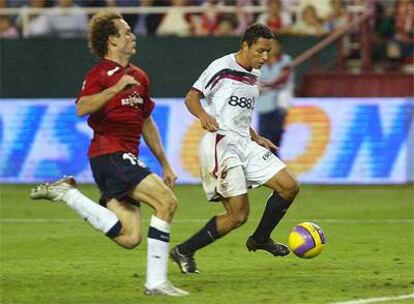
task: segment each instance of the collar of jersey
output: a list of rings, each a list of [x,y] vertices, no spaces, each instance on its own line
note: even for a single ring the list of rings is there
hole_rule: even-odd
[[[107,63],[112,65],[114,67],[118,66],[122,69],[125,69],[129,67],[130,63],[129,61],[127,65],[127,66],[124,67],[120,64],[116,62],[109,59],[104,58],[103,61]]]
[[[253,68],[249,69],[248,69],[237,61],[236,57],[236,53],[234,53],[233,56],[233,58],[237,65],[238,65],[245,70],[249,72],[252,72]]]

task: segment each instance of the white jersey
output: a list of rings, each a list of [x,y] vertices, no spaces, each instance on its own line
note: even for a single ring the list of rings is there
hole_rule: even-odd
[[[212,62],[193,85],[193,88],[201,92],[207,100],[205,107],[206,112],[216,119],[219,125],[219,133],[234,132],[239,135],[245,137],[250,137],[249,128],[251,124],[254,106],[256,99],[259,95],[258,80],[261,72],[257,69],[247,70],[236,62],[235,53],[233,53],[222,57]]]
[[[235,53],[220,58],[212,62],[195,83],[193,89],[200,91],[206,99],[208,104],[203,106],[207,112],[217,120],[220,129],[216,132],[207,132],[201,142],[200,156],[201,176],[204,190],[209,200],[213,201],[245,194],[250,187],[256,187],[264,184],[286,166],[273,153],[251,140],[249,128],[252,120],[252,114],[256,99],[259,95],[258,82],[261,72],[257,69],[247,70],[236,62]]]

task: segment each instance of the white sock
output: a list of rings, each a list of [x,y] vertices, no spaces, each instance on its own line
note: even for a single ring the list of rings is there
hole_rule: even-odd
[[[70,189],[63,197],[63,201],[72,209],[76,212],[94,228],[106,234],[116,225],[121,225],[116,215],[110,210],[94,202],[84,195],[77,189]]]
[[[169,223],[153,215],[151,218],[151,221],[148,233],[147,244],[148,242],[147,257],[147,271],[146,284],[145,284],[147,288],[153,288],[167,281],[168,257],[170,225]]]

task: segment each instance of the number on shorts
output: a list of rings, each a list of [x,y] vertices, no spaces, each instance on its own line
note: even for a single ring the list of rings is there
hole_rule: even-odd
[[[136,165],[138,164],[138,160],[137,160],[136,156],[131,153],[123,153],[122,158],[125,160],[129,160],[132,165]]]

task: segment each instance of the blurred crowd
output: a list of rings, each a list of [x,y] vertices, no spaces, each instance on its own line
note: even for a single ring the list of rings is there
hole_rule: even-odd
[[[126,18],[137,35],[161,35],[200,36],[213,35],[217,36],[238,35],[250,24],[255,21],[266,24],[277,33],[287,33],[305,35],[323,35],[347,23],[352,17],[352,12],[347,10],[347,6],[354,5],[364,6],[372,4],[377,12],[378,34],[387,37],[393,36],[397,39],[407,39],[412,33],[414,4],[412,0],[0,0],[0,7],[13,7],[21,8],[21,13],[17,16],[1,16],[0,26],[2,37],[9,38],[20,37],[22,30],[22,16],[26,8],[52,8],[49,12],[30,15],[28,36],[85,37],[89,15],[82,9],[89,7],[169,7],[165,14],[127,14]],[[203,8],[200,13],[186,13],[176,8],[184,6],[199,6]],[[243,10],[247,6],[261,6],[266,8],[264,13],[250,13]],[[236,13],[222,13],[221,8],[225,6],[236,6]]]
[[[85,11],[84,7],[166,7],[165,13],[137,14],[123,14],[136,35],[154,35],[163,36],[167,35],[184,36],[225,36],[240,35],[248,25],[254,22],[266,23],[276,34],[309,35],[325,35],[345,25],[362,11],[349,10],[350,6],[369,9],[375,12],[375,18],[371,25],[375,34],[374,40],[379,45],[383,46],[380,51],[376,52],[376,56],[399,57],[413,53],[414,0],[0,0],[0,8],[5,7],[19,8],[19,14],[14,16],[0,14],[0,37],[5,38],[35,37],[77,38],[86,36],[88,20],[91,14]],[[184,12],[178,8],[185,6],[194,6],[202,8],[201,12],[192,13]],[[251,6],[260,6],[265,8],[262,13],[251,13],[244,8]],[[26,14],[27,8],[47,8],[51,9],[37,14]],[[221,8],[226,6],[234,6],[237,10],[233,13],[224,13]],[[24,20],[28,25],[23,34],[23,24]]]

